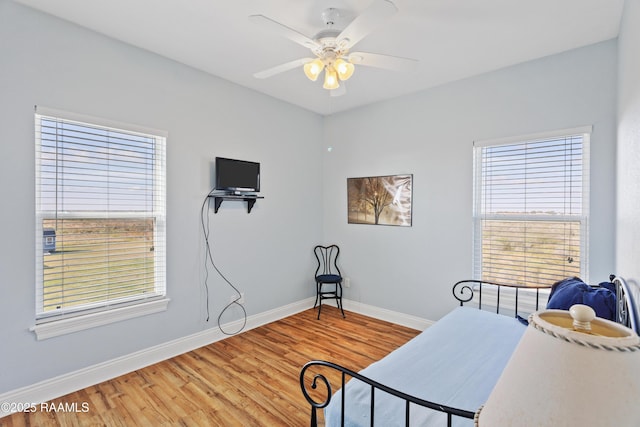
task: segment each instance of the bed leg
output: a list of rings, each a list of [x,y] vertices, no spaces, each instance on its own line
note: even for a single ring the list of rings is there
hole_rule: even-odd
[[[311,409],[311,415],[310,420],[311,418],[310,427],[317,427],[317,420],[316,409],[317,408],[313,407]]]

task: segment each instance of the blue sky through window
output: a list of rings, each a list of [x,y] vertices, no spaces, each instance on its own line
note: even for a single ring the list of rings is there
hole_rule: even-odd
[[[120,211],[127,212],[140,211],[145,212],[152,211],[154,192],[155,138],[153,137],[71,122],[41,118],[41,206],[44,211]]]
[[[502,213],[523,214],[578,215],[582,213],[582,179],[583,167],[582,162],[583,152],[581,135],[565,138],[486,147],[483,148],[482,179],[482,211],[486,214],[498,214]]]

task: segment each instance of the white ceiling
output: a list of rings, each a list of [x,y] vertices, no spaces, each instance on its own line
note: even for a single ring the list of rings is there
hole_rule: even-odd
[[[225,79],[315,112],[325,115],[414,92],[522,62],[617,37],[624,0],[395,0],[398,12],[356,45],[354,50],[419,59],[419,65],[415,71],[401,72],[358,66],[352,78],[346,83],[347,93],[339,97],[330,97],[320,81],[310,82],[299,68],[262,80],[254,78],[253,73],[296,59],[311,56],[306,48],[249,21],[248,15],[263,14],[312,38],[323,26],[321,12],[328,7],[338,8],[346,24],[370,5],[373,0],[13,0],[70,21],[130,44],[156,53]]]

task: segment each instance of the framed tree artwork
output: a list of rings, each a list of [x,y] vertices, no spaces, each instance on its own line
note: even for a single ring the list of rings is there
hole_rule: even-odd
[[[347,178],[348,216],[348,224],[361,224],[407,226],[411,226],[412,222],[412,174],[396,175],[353,178]]]

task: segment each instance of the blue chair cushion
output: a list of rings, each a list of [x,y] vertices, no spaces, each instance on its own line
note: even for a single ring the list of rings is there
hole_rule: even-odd
[[[322,283],[338,283],[342,281],[342,277],[338,275],[332,274],[322,274],[324,275],[320,275],[316,276],[316,281]]]
[[[567,310],[574,304],[584,304],[593,308],[598,317],[610,320],[615,320],[616,312],[616,295],[607,286],[603,286],[596,288],[591,287],[578,278],[574,277],[565,279],[558,282],[553,285],[547,305],[547,309],[556,309]]]

